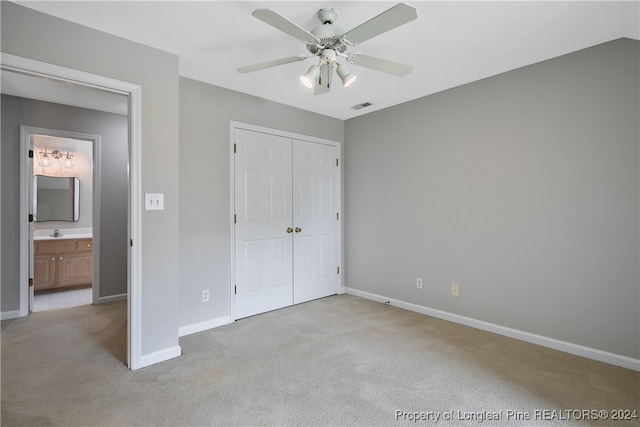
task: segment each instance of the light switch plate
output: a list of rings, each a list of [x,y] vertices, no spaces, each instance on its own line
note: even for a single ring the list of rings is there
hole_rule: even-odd
[[[145,210],[164,210],[164,193],[145,193]]]

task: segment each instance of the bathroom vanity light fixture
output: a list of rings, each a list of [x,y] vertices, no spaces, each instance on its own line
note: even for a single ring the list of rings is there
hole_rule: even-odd
[[[41,156],[39,162],[40,166],[45,167],[51,167],[55,158],[61,166],[68,169],[73,168],[74,164],[71,154],[67,150],[66,154],[58,150],[55,150],[48,152],[46,148],[45,148],[44,152],[40,152]]]
[[[46,147],[44,151],[45,152],[40,152],[40,157],[39,162],[40,166],[45,167],[50,167],[52,164],[52,153],[48,153]]]
[[[72,157],[73,157],[67,150],[67,153],[63,160],[62,161],[62,166],[65,168],[69,169],[73,168],[74,164]]]

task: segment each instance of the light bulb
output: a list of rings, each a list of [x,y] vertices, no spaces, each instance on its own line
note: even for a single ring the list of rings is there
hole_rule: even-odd
[[[348,87],[356,81],[357,77],[357,76],[353,74],[349,74],[344,78],[342,79],[344,87]]]
[[[337,73],[341,79],[344,87],[347,87],[354,83],[357,78],[357,76],[351,73],[350,69],[344,64],[340,64],[337,69]]]
[[[73,160],[71,155],[67,152],[67,154],[65,158],[64,159],[62,164],[64,168],[73,168],[74,165]]]
[[[50,167],[52,164],[52,159],[46,149],[45,149],[44,153],[42,153],[40,160],[40,165],[43,167]]]
[[[315,65],[311,67],[310,67],[308,71],[300,77],[301,82],[308,88],[313,88],[315,81],[317,78],[319,74],[319,66]]]
[[[312,88],[314,83],[312,79],[311,79],[305,74],[300,77],[300,79],[304,86],[308,88]]]

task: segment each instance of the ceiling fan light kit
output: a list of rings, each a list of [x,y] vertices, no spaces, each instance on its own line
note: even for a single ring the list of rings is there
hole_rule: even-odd
[[[315,65],[310,67],[308,71],[300,77],[301,82],[308,88],[313,88],[315,82],[319,75],[320,69],[319,65]]]
[[[338,75],[341,79],[344,87],[348,87],[356,81],[357,77],[357,76],[352,73],[351,72],[347,65],[343,64],[342,64],[337,67],[337,71],[336,69]]]
[[[274,60],[238,68],[238,72],[247,73],[303,60],[313,57],[318,57],[318,64],[311,67],[299,78],[304,86],[310,89],[315,88],[314,94],[318,95],[329,92],[334,67],[344,87],[350,87],[357,79],[347,64],[352,64],[401,77],[408,75],[412,70],[411,66],[355,52],[349,53],[348,49],[374,37],[416,19],[417,13],[414,7],[404,3],[400,3],[386,11],[347,32],[334,24],[338,14],[331,8],[323,8],[316,12],[321,24],[310,31],[304,29],[273,10],[267,9],[258,9],[253,12],[253,16],[304,43],[310,55],[301,55]]]

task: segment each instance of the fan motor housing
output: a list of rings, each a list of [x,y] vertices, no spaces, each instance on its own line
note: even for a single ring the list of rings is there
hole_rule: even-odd
[[[330,48],[343,53],[346,48],[340,41],[339,38],[345,31],[340,27],[330,23],[321,25],[311,30],[310,33],[317,37],[320,41],[320,44],[324,46],[324,48]],[[317,46],[311,45],[307,45],[308,50],[313,54],[315,54],[320,50]]]

